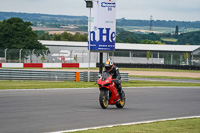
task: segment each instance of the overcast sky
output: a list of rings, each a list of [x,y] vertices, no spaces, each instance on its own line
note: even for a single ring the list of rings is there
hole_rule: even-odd
[[[152,15],[154,20],[168,20],[191,21],[200,21],[200,0],[117,0],[117,18],[121,18],[123,17],[127,19],[134,19],[149,20],[151,15]],[[63,15],[67,15],[86,16],[88,15],[88,11],[85,7],[85,1],[83,0],[0,0],[0,11],[11,12],[15,12],[38,13],[50,14]]]

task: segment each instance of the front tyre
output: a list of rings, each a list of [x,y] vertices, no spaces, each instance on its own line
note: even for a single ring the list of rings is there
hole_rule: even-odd
[[[106,90],[101,89],[103,90],[100,91],[99,100],[100,104],[103,109],[106,109],[108,107],[109,101],[106,97]]]
[[[119,108],[123,108],[125,106],[125,102],[126,100],[124,91],[122,91],[122,93],[123,97],[122,95],[123,99],[120,98],[120,101],[116,103],[116,107]]]

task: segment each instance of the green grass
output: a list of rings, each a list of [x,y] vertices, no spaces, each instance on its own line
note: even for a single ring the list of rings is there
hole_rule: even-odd
[[[0,87],[1,91],[3,89],[37,89],[54,88],[82,88],[95,87],[97,86],[93,84],[95,83],[89,82],[91,83],[86,82],[82,82],[68,81],[63,82],[49,81],[14,81],[11,80],[7,81],[0,81]]]
[[[200,80],[200,78],[196,78],[184,77],[177,77],[163,76],[145,76],[133,75],[129,75],[129,77],[133,77],[144,78],[152,78],[165,79],[179,79],[192,80]]]
[[[161,40],[166,41],[172,42],[176,42],[178,40],[174,38],[161,38]]]
[[[73,132],[76,133],[199,133],[200,131],[200,118],[193,118],[195,119],[190,119],[174,120],[158,122],[156,122],[145,124],[141,124],[125,126],[118,126],[110,128],[105,128],[93,130],[89,130],[83,131]]]
[[[37,89],[54,88],[84,88],[95,87],[99,87],[96,85],[94,85],[94,82],[83,82],[67,81],[63,82],[47,81],[14,81],[8,80],[10,81],[0,81],[0,90],[9,89]],[[192,87],[200,87],[200,83],[186,83],[168,82],[148,81],[130,81],[128,82],[123,82],[122,85],[124,87],[151,87],[168,86],[173,86]]]

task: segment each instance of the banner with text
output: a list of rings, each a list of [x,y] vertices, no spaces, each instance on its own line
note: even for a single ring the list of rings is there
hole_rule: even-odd
[[[93,7],[91,10],[91,18],[89,18],[89,22],[91,22],[91,32],[89,30],[88,34],[90,32],[90,40],[91,38],[90,45],[90,49],[93,51],[115,51],[116,30],[116,0],[94,0],[93,3]]]

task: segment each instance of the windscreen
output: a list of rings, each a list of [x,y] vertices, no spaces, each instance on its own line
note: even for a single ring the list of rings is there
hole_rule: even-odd
[[[104,81],[111,75],[107,72],[103,72],[102,77],[102,81]]]

